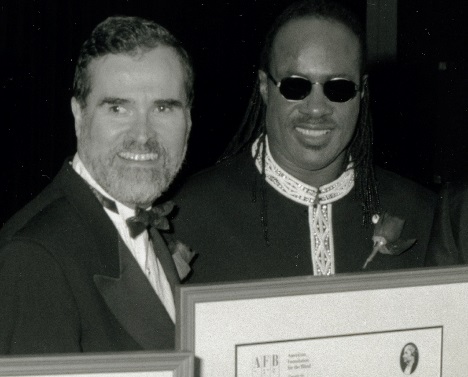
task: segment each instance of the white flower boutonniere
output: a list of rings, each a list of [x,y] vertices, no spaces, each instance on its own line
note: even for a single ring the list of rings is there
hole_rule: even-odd
[[[363,267],[364,270],[369,263],[370,263],[378,252],[390,255],[399,255],[413,246],[416,241],[416,239],[405,240],[400,238],[405,222],[406,221],[395,216],[392,216],[385,212],[381,215],[374,215],[372,220],[375,225],[373,237],[372,237],[374,244],[373,249],[370,255],[367,259]]]

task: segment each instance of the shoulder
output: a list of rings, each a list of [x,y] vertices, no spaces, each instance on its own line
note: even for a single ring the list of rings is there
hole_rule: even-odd
[[[56,205],[64,200],[64,195],[58,186],[56,181],[54,181],[46,187],[39,195],[27,204],[10,218],[1,229],[0,234],[0,238],[1,242],[12,237],[23,229],[28,227],[30,223],[34,223],[38,217],[42,217],[47,216],[49,209],[55,207]]]
[[[468,182],[464,181],[459,181],[445,184],[440,193],[439,202],[436,211],[434,225],[432,229],[431,241],[429,245],[427,265],[448,265],[461,263],[465,263],[468,259],[468,234],[466,231],[466,224],[468,224]]]
[[[468,181],[464,180],[464,181],[451,182],[446,184],[441,191],[441,196],[446,198],[454,204],[459,203],[468,202]]]
[[[80,219],[76,216],[67,199],[63,196],[52,199],[47,203],[40,203],[31,202],[30,206],[39,206],[36,211],[10,220],[15,222],[11,224],[7,223],[6,228],[2,233],[0,239],[0,268],[3,274],[13,274],[19,272],[34,281],[36,274],[46,274],[49,279],[59,279],[63,271],[67,271],[67,265],[77,254],[81,254],[88,249],[89,238],[83,228]],[[28,211],[28,207],[23,209],[23,214]]]
[[[57,242],[61,240],[65,242],[70,242],[72,238],[82,237],[78,230],[84,222],[75,206],[70,200],[66,187],[69,183],[74,186],[74,190],[79,194],[80,190],[78,186],[73,184],[73,178],[68,183],[70,172],[64,172],[63,169],[48,186],[35,198],[13,216],[3,227],[0,232],[0,247],[16,240],[29,241],[33,243],[45,244],[51,242]]]
[[[239,190],[250,184],[255,173],[255,168],[253,158],[247,153],[243,153],[219,163],[209,168],[203,170],[195,174],[185,181],[176,193],[176,197],[183,200],[187,197],[192,197],[196,196],[197,198],[219,194],[227,191]]]
[[[0,231],[0,242],[10,237],[26,225],[30,220],[43,212],[51,203],[64,198],[65,194],[63,190],[64,184],[71,168],[65,164],[55,178],[33,199],[11,217],[3,226]]]
[[[418,238],[423,245],[428,238],[433,222],[437,204],[437,197],[436,193],[421,185],[399,175],[382,169],[376,170],[381,210],[405,220],[405,227],[408,231],[413,230],[418,235],[413,238]]]
[[[464,180],[465,181],[459,181],[447,183],[444,185],[440,192],[438,204],[438,214],[444,216],[449,215],[453,220],[458,219],[457,221],[465,221],[468,217],[468,181]]]
[[[83,237],[83,232],[79,232],[82,222],[70,204],[66,197],[61,197],[55,198],[48,203],[44,203],[38,210],[32,213],[26,213],[28,209],[27,207],[23,209],[23,213],[18,213],[18,216],[13,218],[10,223],[7,223],[2,231],[0,239],[0,247],[8,244],[17,242],[34,244],[50,250],[55,249],[63,250],[71,247]],[[34,201],[29,204],[34,207]]]
[[[396,203],[399,202],[403,205],[418,206],[432,210],[435,208],[437,201],[437,196],[435,192],[411,180],[389,171],[381,168],[376,168],[376,176],[380,195],[382,200],[391,200]]]
[[[173,224],[180,229],[185,224],[192,232],[192,227],[202,227],[204,222],[225,221],[226,217],[237,215],[242,206],[246,206],[252,202],[252,192],[256,171],[252,156],[245,154],[241,154],[200,172],[189,178],[175,194],[172,198],[178,208],[172,217]]]

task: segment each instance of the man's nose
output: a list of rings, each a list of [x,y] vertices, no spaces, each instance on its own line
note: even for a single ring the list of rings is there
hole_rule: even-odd
[[[300,107],[299,108],[302,113],[318,117],[331,114],[333,110],[333,108],[330,103],[330,102],[323,92],[323,86],[318,83],[314,83],[310,93],[307,97],[303,99]]]
[[[155,133],[155,126],[153,121],[148,113],[140,113],[136,118],[132,127],[132,133],[136,139],[141,142],[145,142],[149,139],[153,137]]]

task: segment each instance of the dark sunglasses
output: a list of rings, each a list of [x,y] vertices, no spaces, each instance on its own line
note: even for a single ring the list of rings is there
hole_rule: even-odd
[[[355,97],[360,90],[360,87],[352,81],[341,78],[334,78],[323,83],[313,82],[305,78],[298,76],[292,76],[281,79],[278,83],[271,74],[267,72],[267,77],[278,87],[280,92],[285,99],[291,101],[299,101],[304,99],[311,93],[313,85],[318,84],[322,85],[325,96],[332,102],[345,102]]]

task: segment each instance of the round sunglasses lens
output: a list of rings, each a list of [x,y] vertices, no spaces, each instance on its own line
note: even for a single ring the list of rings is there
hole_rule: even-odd
[[[341,79],[339,80],[332,80],[325,83],[323,87],[324,93],[330,101],[337,102],[345,102],[355,97],[356,93],[357,93],[356,86],[353,82],[348,80]]]
[[[311,91],[312,86],[311,82],[303,78],[295,77],[288,77],[281,81],[280,89],[280,93],[288,100],[301,100],[308,96]]]

